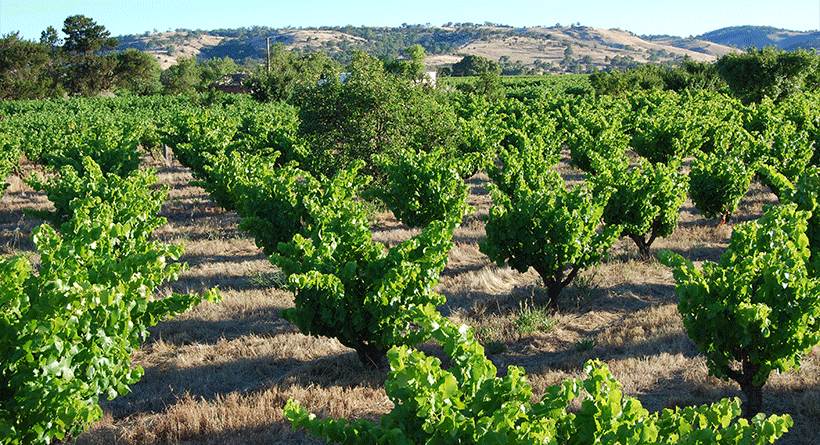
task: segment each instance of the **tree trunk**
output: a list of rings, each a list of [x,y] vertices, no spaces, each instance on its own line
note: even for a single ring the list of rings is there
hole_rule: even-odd
[[[563,269],[558,271],[551,271],[533,266],[542,279],[542,281],[547,289],[548,301],[544,302],[545,306],[548,308],[557,308],[557,299],[563,290],[575,277],[580,270],[574,267],[565,278]]]
[[[557,299],[563,289],[563,287],[560,281],[550,280],[544,280],[545,284],[547,288],[548,300],[546,303],[546,308],[557,308]]]
[[[557,298],[563,288],[560,278],[560,275],[556,278],[551,271],[544,268],[533,266],[534,268],[541,278],[544,285],[547,289],[547,301],[538,301],[539,304],[544,304],[545,307],[550,308],[555,308],[557,304]]]
[[[742,359],[742,370],[729,369],[725,374],[740,384],[740,388],[747,400],[743,405],[744,417],[747,419],[751,419],[762,410],[762,388],[766,381],[759,385],[753,384],[755,376],[759,373],[761,366],[759,363],[752,363],[747,356]]]
[[[383,370],[387,368],[388,366],[386,350],[378,347],[371,343],[361,343],[353,347],[355,348],[360,361],[366,368]]]
[[[642,260],[647,260],[650,256],[650,244],[646,242],[643,236],[629,233],[628,236],[634,241],[637,246],[639,250],[639,254]]]
[[[744,407],[744,417],[750,420],[758,413],[762,411],[762,386],[756,386],[749,384],[747,385],[741,384],[741,389],[747,400],[743,407]]]

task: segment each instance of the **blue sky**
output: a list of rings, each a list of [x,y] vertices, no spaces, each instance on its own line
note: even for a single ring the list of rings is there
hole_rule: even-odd
[[[50,25],[60,30],[66,17],[77,14],[90,17],[110,31],[113,36],[182,28],[206,30],[257,26],[266,26],[274,28],[324,26],[398,26],[403,23],[441,25],[448,22],[499,23],[515,26],[547,26],[576,23],[597,28],[618,28],[640,34],[666,34],[682,36],[693,36],[724,27],[742,25],[763,25],[802,31],[817,30],[820,25],[820,0],[762,1],[673,1],[661,0],[597,1],[457,0],[419,0],[398,2],[363,0],[334,1],[314,0],[286,1],[233,0],[229,1],[131,0],[0,0],[0,35],[18,31],[24,39],[39,40],[41,31]]]

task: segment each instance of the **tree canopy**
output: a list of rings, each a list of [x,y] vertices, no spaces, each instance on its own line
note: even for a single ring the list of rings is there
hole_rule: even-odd
[[[501,68],[498,63],[477,55],[466,55],[460,61],[453,65],[451,75],[454,76],[478,76],[482,74],[493,72],[501,73]]]
[[[767,47],[759,50],[752,48],[743,53],[730,53],[719,59],[715,65],[717,71],[726,82],[734,95],[745,103],[757,103],[767,98],[777,102],[798,91],[813,90],[817,88],[817,76],[816,71],[820,60],[814,52],[809,52],[804,50],[790,51],[779,50],[773,47]]]
[[[350,65],[346,67],[347,77],[342,81],[338,72],[320,82],[303,86],[293,95],[292,102],[299,105],[301,122],[299,132],[311,146],[311,161],[315,165],[302,167],[329,176],[357,160],[363,160],[368,164],[362,172],[379,176],[373,155],[393,155],[403,148],[427,152],[436,147],[455,148],[458,135],[456,116],[452,108],[439,103],[424,87],[406,77],[388,72],[382,61],[366,54],[356,52]]]
[[[155,58],[148,54],[133,49],[120,52],[114,51],[119,44],[117,39],[110,36],[110,32],[90,18],[82,15],[74,15],[65,19],[62,29],[64,39],[52,25],[43,31],[39,42],[20,39],[19,33],[10,34],[0,38],[0,100],[37,99],[52,97],[61,97],[67,93],[74,96],[94,96],[109,90],[126,90],[136,94],[154,94],[160,91],[159,86],[160,67]]]
[[[65,19],[62,31],[67,35],[63,45],[63,50],[70,54],[86,56],[93,55],[102,55],[118,46],[119,42],[116,38],[110,37],[110,32],[90,18],[82,15],[74,15]]]
[[[15,99],[35,99],[52,96],[55,92],[53,79],[49,75],[48,70],[51,60],[47,46],[18,38],[20,33],[13,33],[0,38],[0,100]]]

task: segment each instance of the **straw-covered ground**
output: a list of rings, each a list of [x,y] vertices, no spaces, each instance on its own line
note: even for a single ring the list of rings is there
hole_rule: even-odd
[[[202,189],[187,185],[191,174],[174,162],[170,167],[146,160],[158,173],[158,182],[171,188],[161,214],[169,221],[155,235],[168,243],[184,243],[189,270],[177,281],[158,291],[159,296],[172,291],[200,291],[218,286],[224,299],[217,304],[207,303],[153,328],[147,342],[133,354],[133,365],[143,367],[146,373],[130,394],[102,403],[104,418],[70,443],[84,444],[218,444],[325,443],[295,430],[282,418],[282,406],[292,397],[321,417],[365,418],[375,421],[392,407],[382,387],[388,372],[368,370],[360,364],[355,353],[333,339],[304,336],[278,313],[293,304],[291,295],[283,289],[283,278],[247,235],[238,230],[239,217],[216,206]],[[501,374],[510,365],[524,366],[537,398],[546,387],[580,375],[583,363],[593,357],[604,361],[629,395],[637,397],[650,412],[680,405],[703,404],[741,395],[738,385],[710,377],[704,360],[686,333],[679,314],[671,271],[656,260],[641,261],[631,240],[619,239],[605,262],[579,275],[560,297],[556,311],[546,311],[531,302],[544,292],[534,271],[524,274],[492,264],[478,249],[490,203],[486,175],[480,173],[470,179],[470,203],[475,210],[456,231],[448,265],[437,288],[448,300],[439,310],[454,321],[472,325]],[[779,444],[820,444],[820,347],[803,357],[801,371],[772,375],[764,389],[764,412],[791,414],[796,424]],[[716,261],[727,246],[733,225],[761,216],[763,204],[775,202],[774,195],[755,183],[732,221],[720,227],[700,215],[689,200],[683,207],[676,232],[655,242],[652,250],[670,249],[695,262]],[[32,252],[31,231],[40,221],[24,215],[21,209],[48,207],[46,199],[14,177],[0,204],[0,255]],[[419,232],[398,223],[388,211],[373,215],[373,240],[392,246]],[[566,179],[580,180],[580,172],[562,166]],[[420,346],[428,353],[445,358],[435,344]]]

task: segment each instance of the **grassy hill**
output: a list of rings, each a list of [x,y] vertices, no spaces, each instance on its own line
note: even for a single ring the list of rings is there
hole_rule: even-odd
[[[793,31],[789,30],[763,26],[737,26],[723,28],[700,35],[696,39],[708,41],[723,45],[731,46],[743,49],[750,47],[760,48],[771,46],[786,50],[808,49],[820,47],[820,33],[816,32]]]
[[[729,46],[698,39],[664,38],[642,38],[630,32],[617,29],[605,30],[582,26],[517,28],[493,25],[456,24],[451,26],[434,27],[421,25],[411,25],[395,28],[357,27],[330,27],[299,29],[276,29],[260,27],[207,31],[182,29],[172,32],[120,36],[120,49],[135,48],[155,54],[163,68],[173,65],[178,57],[196,56],[201,58],[228,57],[238,61],[249,58],[264,61],[266,38],[270,36],[271,44],[278,43],[293,51],[307,53],[322,51],[342,62],[348,61],[352,50],[361,50],[389,59],[400,57],[402,49],[420,43],[428,55],[427,62],[430,69],[455,63],[467,54],[479,55],[501,63],[508,71],[533,74],[569,72],[588,72],[594,69],[624,68],[641,62],[674,63],[688,57],[700,61],[711,61],[735,49]]]

